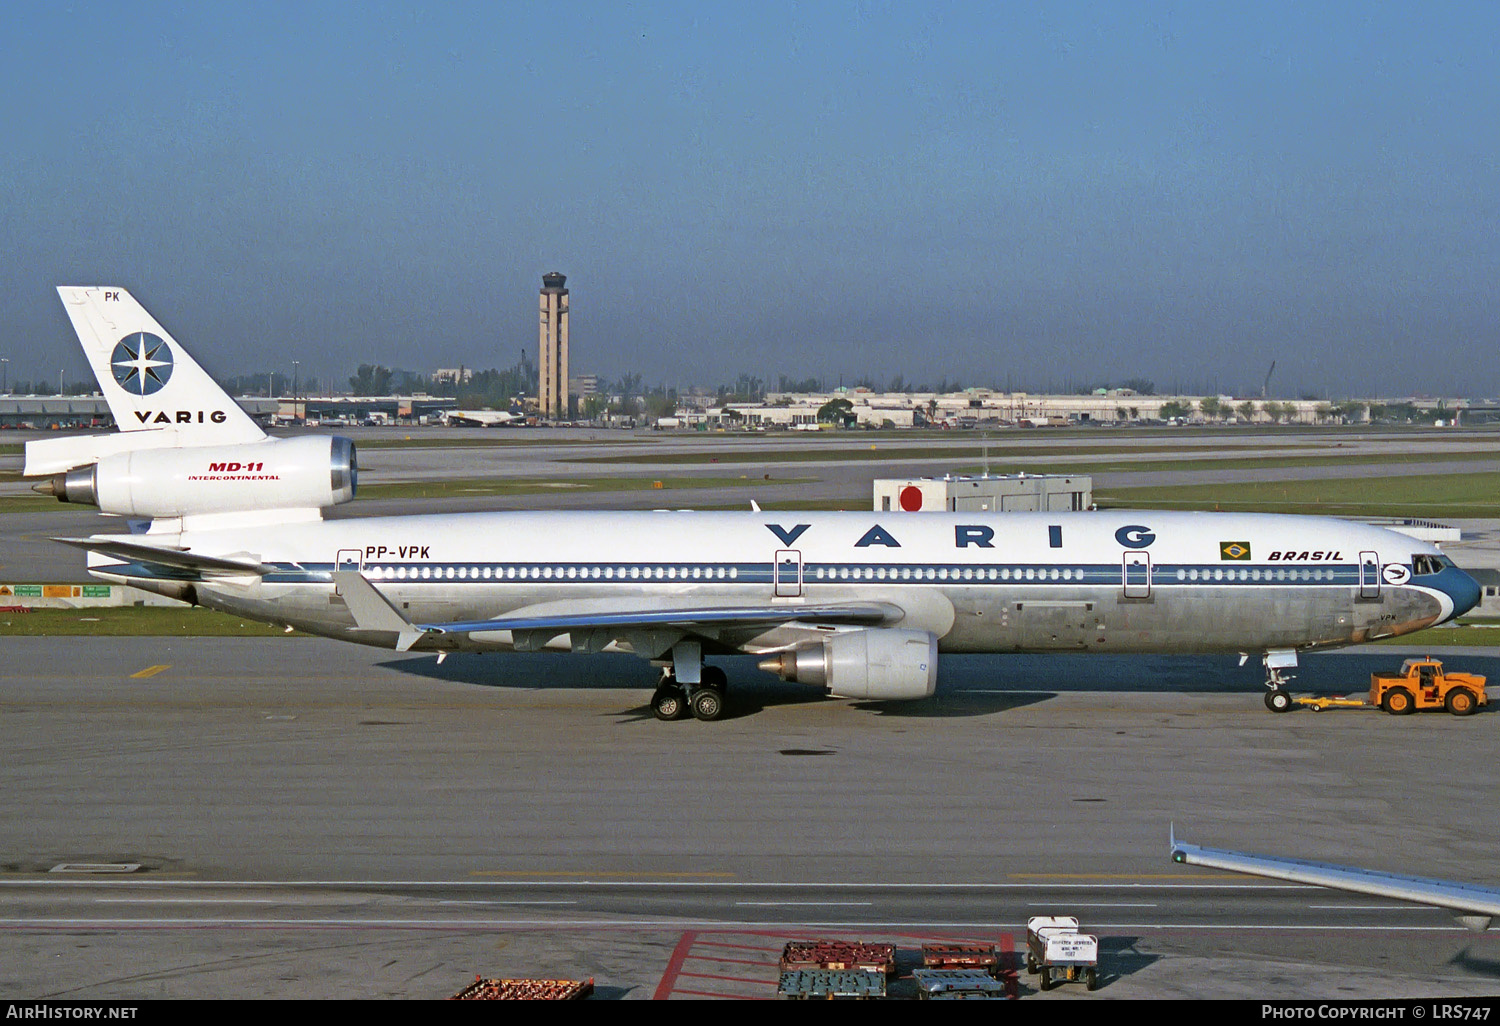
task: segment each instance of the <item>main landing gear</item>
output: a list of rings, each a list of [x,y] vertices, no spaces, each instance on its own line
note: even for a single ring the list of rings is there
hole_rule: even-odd
[[[679,682],[674,665],[663,668],[662,677],[651,700],[652,711],[659,720],[669,721],[683,719],[690,715],[702,721],[713,721],[722,717],[726,706],[727,675],[720,667],[703,665],[698,671],[699,681],[695,683]]]
[[[1283,713],[1291,710],[1295,702],[1287,687],[1293,677],[1285,670],[1297,667],[1297,656],[1295,650],[1276,650],[1267,653],[1263,658],[1267,676],[1266,686],[1268,690],[1264,697],[1264,702],[1268,710],[1277,713]]]

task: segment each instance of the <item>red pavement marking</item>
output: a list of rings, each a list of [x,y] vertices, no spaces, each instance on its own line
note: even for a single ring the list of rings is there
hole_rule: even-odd
[[[779,986],[779,982],[775,983],[762,979],[754,979],[715,974],[698,973],[684,971],[679,973],[679,977],[688,977],[702,979],[710,979],[761,986]]]
[[[778,955],[782,949],[701,937],[697,930],[682,933],[654,995],[653,1000],[664,1000],[674,995],[728,999],[744,999],[748,996],[681,988],[676,985],[682,978],[712,980],[763,987],[775,986],[773,981],[685,971],[684,965],[689,960],[773,968],[779,967],[779,963],[724,957],[711,952],[695,953],[694,948],[724,949]],[[997,935],[1000,975],[1006,982],[1006,994],[1012,998],[1018,997],[1016,939],[1011,932]],[[779,941],[827,935],[789,931],[723,931],[730,936],[775,938]],[[898,931],[882,935],[928,942],[938,936],[953,941],[952,935]],[[963,937],[961,943],[985,943]]]
[[[770,961],[739,959],[713,954],[695,954],[688,957],[696,961],[706,961],[760,967],[779,968],[779,961]],[[699,946],[703,946],[700,942]]]
[[[1017,999],[1019,995],[1019,977],[1014,935],[1009,933],[1004,933],[999,936],[999,957],[1000,971],[998,975],[1005,983],[1005,993],[1009,999]]]
[[[656,990],[652,1000],[665,1000],[671,993],[684,962],[697,936],[696,931],[687,931],[682,934]]]
[[[692,997],[713,998],[732,1000],[770,1000],[770,998],[748,997],[738,995],[682,989],[678,989],[673,993]]]
[[[729,948],[750,951],[763,952],[773,954],[779,954],[782,949],[778,947],[769,948],[755,945],[737,944],[721,941],[704,940],[700,942],[700,946]]]

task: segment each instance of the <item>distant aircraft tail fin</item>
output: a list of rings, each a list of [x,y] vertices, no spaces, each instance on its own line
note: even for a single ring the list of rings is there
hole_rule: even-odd
[[[120,432],[164,431],[173,437],[167,445],[186,446],[255,442],[267,437],[255,423],[127,291],[117,287],[65,286],[57,290]]]

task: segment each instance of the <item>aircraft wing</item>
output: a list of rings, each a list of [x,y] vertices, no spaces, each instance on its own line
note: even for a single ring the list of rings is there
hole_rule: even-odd
[[[429,634],[470,634],[504,630],[515,634],[534,633],[548,639],[568,632],[599,631],[622,635],[645,631],[674,631],[686,635],[721,628],[774,626],[793,623],[829,625],[874,626],[900,618],[903,610],[889,603],[869,602],[634,609],[614,609],[577,613],[505,616],[484,620],[421,624],[410,623],[358,570],[335,571],[332,576],[360,629],[395,631],[400,635],[396,649],[404,651],[421,636]]]
[[[1492,917],[1500,914],[1500,890],[1467,883],[1404,875],[1333,864],[1284,857],[1260,855],[1199,846],[1179,841],[1171,836],[1171,858],[1175,862],[1407,901],[1452,910],[1461,924],[1477,931],[1486,930]]]
[[[202,554],[179,548],[172,548],[115,538],[53,538],[58,542],[79,548],[108,555],[129,562],[216,575],[232,574],[241,575],[262,575],[274,572],[276,568],[249,558],[243,560]]]
[[[820,604],[684,608],[543,616],[501,617],[489,620],[420,625],[426,630],[437,633],[467,633],[492,630],[556,630],[560,632],[580,628],[680,627],[687,630],[697,626],[771,626],[790,622],[849,625],[877,625],[900,613],[886,603],[824,603]]]

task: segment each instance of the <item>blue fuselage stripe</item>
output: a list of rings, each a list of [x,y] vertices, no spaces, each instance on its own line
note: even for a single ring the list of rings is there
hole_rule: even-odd
[[[799,573],[796,564],[650,562],[526,562],[482,563],[467,561],[446,563],[367,563],[359,567],[372,581],[403,583],[563,583],[617,585],[664,584],[767,584],[780,581],[795,584]],[[1082,585],[1122,586],[1126,572],[1121,564],[1064,564],[846,563],[810,562],[800,565],[803,586],[881,583],[905,585],[972,586]],[[1359,564],[1266,565],[1166,564],[1150,566],[1151,587],[1202,586],[1373,586],[1378,582],[1367,572],[1362,581]],[[326,581],[334,563],[282,563],[264,579],[271,584]],[[1145,584],[1144,568],[1130,567],[1131,584]]]

